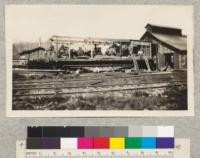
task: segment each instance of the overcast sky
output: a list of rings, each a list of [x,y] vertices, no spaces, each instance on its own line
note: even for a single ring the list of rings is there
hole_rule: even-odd
[[[184,34],[188,34],[192,31],[193,23],[193,11],[191,6],[158,6],[126,5],[64,5],[10,5],[6,7],[6,27],[5,25],[6,33],[14,42],[21,41],[38,41],[40,37],[44,41],[48,39],[53,35],[73,36],[84,37],[91,37],[114,38],[124,38],[139,39],[145,31],[145,27],[147,23],[182,28]]]

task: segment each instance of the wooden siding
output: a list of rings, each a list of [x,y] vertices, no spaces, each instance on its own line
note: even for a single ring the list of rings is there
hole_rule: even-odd
[[[164,67],[166,63],[165,60],[165,54],[172,54],[173,61],[174,67],[174,69],[186,69],[187,67],[187,54],[182,54],[178,52],[174,52],[176,51],[170,49],[163,45],[159,42],[153,39],[149,36],[147,36],[142,40],[149,41],[153,44],[157,44],[158,48],[157,55],[157,63],[158,69],[160,69]]]
[[[25,55],[20,56],[20,59],[24,59],[33,60],[31,61],[36,60],[45,60],[47,61],[52,60],[56,60],[57,58],[57,56],[55,52],[54,51],[50,51],[38,50],[39,51],[35,51],[28,54],[23,54]]]

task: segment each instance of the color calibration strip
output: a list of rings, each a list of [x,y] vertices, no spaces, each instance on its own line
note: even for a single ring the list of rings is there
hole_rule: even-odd
[[[172,126],[121,126],[116,126],[118,127],[112,126],[85,126],[87,127],[79,126],[67,126],[69,127],[54,126],[48,127],[50,126],[45,126],[43,127],[28,127],[27,130],[27,136],[28,138],[39,137],[63,137],[61,138],[70,137],[120,137],[174,137],[174,127]]]
[[[88,127],[28,127],[27,149],[155,149],[170,148],[174,148],[174,126],[134,126],[126,127],[128,126],[115,127],[107,126],[109,127],[93,126]]]
[[[78,149],[80,150],[72,149],[67,149],[69,150],[63,149],[55,149],[49,150],[41,149],[35,150],[30,149],[26,149],[26,142],[24,141],[17,141],[16,152],[16,158],[190,158],[190,144],[189,139],[183,139],[177,138],[179,139],[175,139],[175,148],[171,149],[134,149],[136,150],[130,149],[97,149],[93,150],[89,149]]]
[[[174,148],[174,138],[163,138],[143,137],[142,138],[136,137],[125,137],[127,138],[119,137],[113,137],[109,138],[105,137],[99,138],[83,137],[79,137],[81,138],[28,138],[27,141],[27,149],[165,149]]]

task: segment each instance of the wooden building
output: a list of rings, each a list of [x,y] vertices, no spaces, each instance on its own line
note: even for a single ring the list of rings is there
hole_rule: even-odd
[[[38,47],[33,49],[27,50],[26,50],[20,53],[20,58],[23,59],[33,60],[44,59],[45,57],[45,49],[41,47]]]
[[[34,47],[27,49],[23,49],[19,54],[19,59],[25,59],[33,61],[36,60],[41,60],[45,61],[43,60],[48,61],[55,60],[57,59],[57,55],[55,51],[48,49],[51,47],[46,48],[39,46],[35,47]]]
[[[186,69],[187,67],[187,36],[183,35],[182,34],[182,30],[178,28],[174,28],[170,27],[160,26],[149,24],[147,24],[145,28],[146,28],[146,31],[141,38],[141,40],[148,41],[152,42],[152,56],[156,61],[158,70],[167,67],[165,66],[169,66],[174,69]]]

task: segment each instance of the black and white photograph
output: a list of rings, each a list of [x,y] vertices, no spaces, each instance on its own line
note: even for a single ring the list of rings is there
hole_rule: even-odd
[[[193,58],[194,41],[193,38],[193,7],[185,5],[89,5],[7,5],[5,11],[6,54],[7,68],[7,116],[36,116],[53,117],[106,116],[110,117],[115,116],[187,116],[194,115]]]

